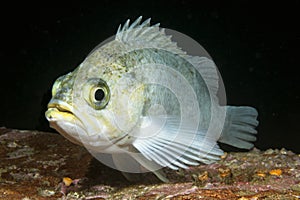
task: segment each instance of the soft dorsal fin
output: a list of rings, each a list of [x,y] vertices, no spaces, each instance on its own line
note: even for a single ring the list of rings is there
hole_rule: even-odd
[[[201,75],[205,82],[208,88],[212,98],[213,98],[214,102],[218,102],[217,98],[217,94],[219,87],[219,78],[216,65],[215,64],[212,60],[206,57],[192,56],[185,56],[185,57],[197,70]]]
[[[159,27],[160,23],[150,26],[150,22],[151,18],[148,19],[141,23],[142,17],[141,16],[130,25],[130,20],[128,19],[124,25],[119,27],[116,35],[115,40],[124,43],[128,50],[131,50],[143,48],[154,48],[169,51],[175,54],[182,55],[186,55],[186,53],[179,48],[176,43],[171,40],[171,35],[169,36],[165,34],[165,29]]]

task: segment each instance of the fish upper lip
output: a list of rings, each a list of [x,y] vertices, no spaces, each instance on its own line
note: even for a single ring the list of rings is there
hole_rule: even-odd
[[[49,102],[47,106],[49,110],[50,109],[54,109],[53,108],[58,110],[60,112],[64,112],[72,114],[74,113],[71,110],[70,105],[69,107],[66,103],[62,103],[57,101],[52,101],[50,102]]]

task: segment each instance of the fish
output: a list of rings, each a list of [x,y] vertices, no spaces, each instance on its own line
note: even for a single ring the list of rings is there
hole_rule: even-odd
[[[96,158],[103,163],[122,172],[128,180],[132,180],[130,174],[137,173],[153,172],[161,181],[169,182],[163,171],[165,167],[175,170],[184,169],[202,164],[208,164],[219,161],[224,152],[217,143],[224,143],[242,149],[252,149],[256,140],[258,122],[257,118],[258,113],[255,108],[248,106],[231,106],[221,103],[225,93],[220,74],[215,64],[208,54],[203,52],[195,41],[189,37],[173,30],[161,28],[160,24],[150,25],[150,19],[143,21],[141,16],[132,23],[128,19],[124,25],[120,25],[115,35],[95,47],[75,70],[57,78],[52,87],[52,97],[48,104],[45,115],[51,127],[73,143],[83,146]],[[195,44],[193,48],[194,55],[189,54],[191,44]]]

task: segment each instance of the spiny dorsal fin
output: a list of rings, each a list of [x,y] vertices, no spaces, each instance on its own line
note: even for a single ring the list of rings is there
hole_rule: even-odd
[[[141,16],[130,25],[130,20],[128,19],[124,25],[119,27],[116,35],[115,40],[119,41],[125,44],[129,51],[130,50],[145,48],[155,48],[164,50],[169,51],[175,54],[182,55],[187,54],[179,48],[176,43],[171,40],[171,36],[166,35],[164,29],[159,27],[160,23],[150,26],[151,17],[148,19],[141,23],[142,16]]]
[[[177,46],[177,43],[171,40],[172,35],[166,35],[165,29],[159,27],[160,23],[150,26],[151,17],[143,22],[142,21],[142,16],[141,16],[130,25],[130,20],[128,19],[123,26],[119,26],[115,39],[123,43],[128,51],[145,48],[154,48],[169,51],[175,54],[179,55],[185,59],[196,68],[204,79],[212,95],[215,100],[218,89],[218,83],[219,79],[216,66],[212,60],[206,57],[192,56],[187,55],[181,48]]]

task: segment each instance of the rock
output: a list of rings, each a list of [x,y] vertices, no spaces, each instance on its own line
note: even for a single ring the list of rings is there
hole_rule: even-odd
[[[0,130],[0,199],[128,199],[244,199],[260,199],[266,197],[270,199],[296,199],[300,197],[300,156],[286,149],[261,151],[257,149],[249,152],[237,153],[227,153],[219,162],[208,165],[201,165],[184,170],[175,171],[168,169],[164,169],[171,183],[161,183],[152,173],[142,174],[136,182],[128,182],[120,172],[107,167],[96,160],[82,147],[73,144],[58,134],[35,131],[24,131],[2,128]]]

